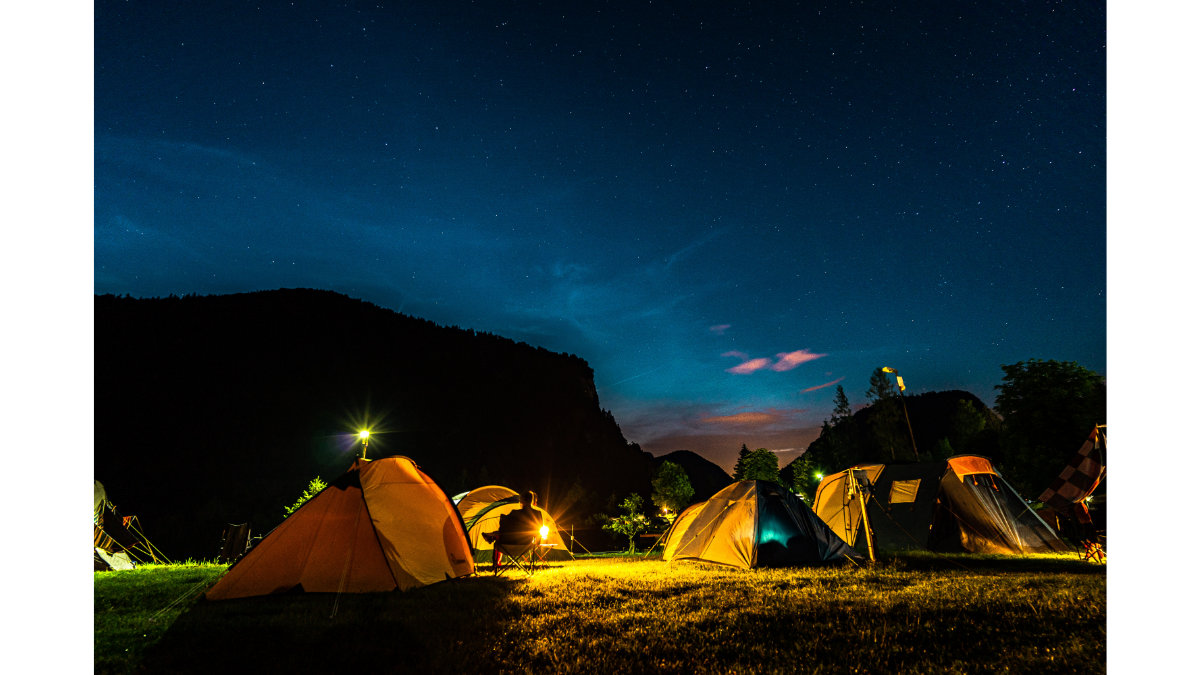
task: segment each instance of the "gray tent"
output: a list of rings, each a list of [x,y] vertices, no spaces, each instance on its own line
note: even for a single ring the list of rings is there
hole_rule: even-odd
[[[851,489],[851,472],[872,485],[872,495],[867,501],[867,512],[878,550],[916,549],[950,552],[997,553],[1012,554],[1066,552],[1071,550],[1002,477],[986,457],[961,455],[939,462],[860,465],[824,478],[819,485],[814,501],[814,511],[839,537],[858,550],[865,551],[867,546],[862,533],[860,495]]]

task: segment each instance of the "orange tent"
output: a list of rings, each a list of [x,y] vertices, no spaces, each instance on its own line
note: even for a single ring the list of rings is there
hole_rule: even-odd
[[[438,485],[407,457],[395,456],[373,461],[360,459],[348,471],[297,510],[227,571],[206,597],[215,600],[289,592],[376,592],[405,590],[474,573],[472,555],[458,511]]]

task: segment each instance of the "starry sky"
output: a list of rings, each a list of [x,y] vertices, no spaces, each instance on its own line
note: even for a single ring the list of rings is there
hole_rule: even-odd
[[[602,407],[612,410],[627,439],[656,454],[688,448],[730,469],[741,444],[777,450],[783,465],[807,447],[830,412],[837,383],[860,406],[875,367],[897,367],[912,393],[965,388],[991,405],[1004,365],[1033,358],[1067,360],[1106,373],[1106,18],[1103,4],[1043,2],[900,3],[515,2],[112,2],[94,4],[94,292],[152,296],[229,293],[296,287],[328,289],[447,325],[478,329],[585,358],[594,369]]]

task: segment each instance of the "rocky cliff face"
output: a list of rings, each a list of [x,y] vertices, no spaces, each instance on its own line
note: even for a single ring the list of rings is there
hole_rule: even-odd
[[[438,325],[331,292],[295,289],[222,296],[140,299],[99,296],[95,297],[95,471],[124,515],[137,514],[151,539],[171,558],[215,557],[224,524],[250,522],[258,535],[275,526],[312,477],[330,480],[345,472],[361,449],[354,434],[365,425],[373,429],[367,457],[401,454],[412,458],[450,494],[489,483],[534,490],[562,523],[590,515],[609,494],[648,493],[652,468],[636,446],[626,442],[610,412],[600,408],[590,366],[578,356],[550,352],[494,335]]]

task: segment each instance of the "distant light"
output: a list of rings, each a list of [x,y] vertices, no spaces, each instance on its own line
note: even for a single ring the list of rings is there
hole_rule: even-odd
[[[363,430],[358,434],[360,438],[365,439],[369,438],[370,432],[367,430]]]
[[[817,472],[816,477],[818,480],[822,480],[824,478],[823,474]]]
[[[548,526],[544,525],[540,529],[540,535],[542,540],[545,540],[548,536],[549,530]]]

